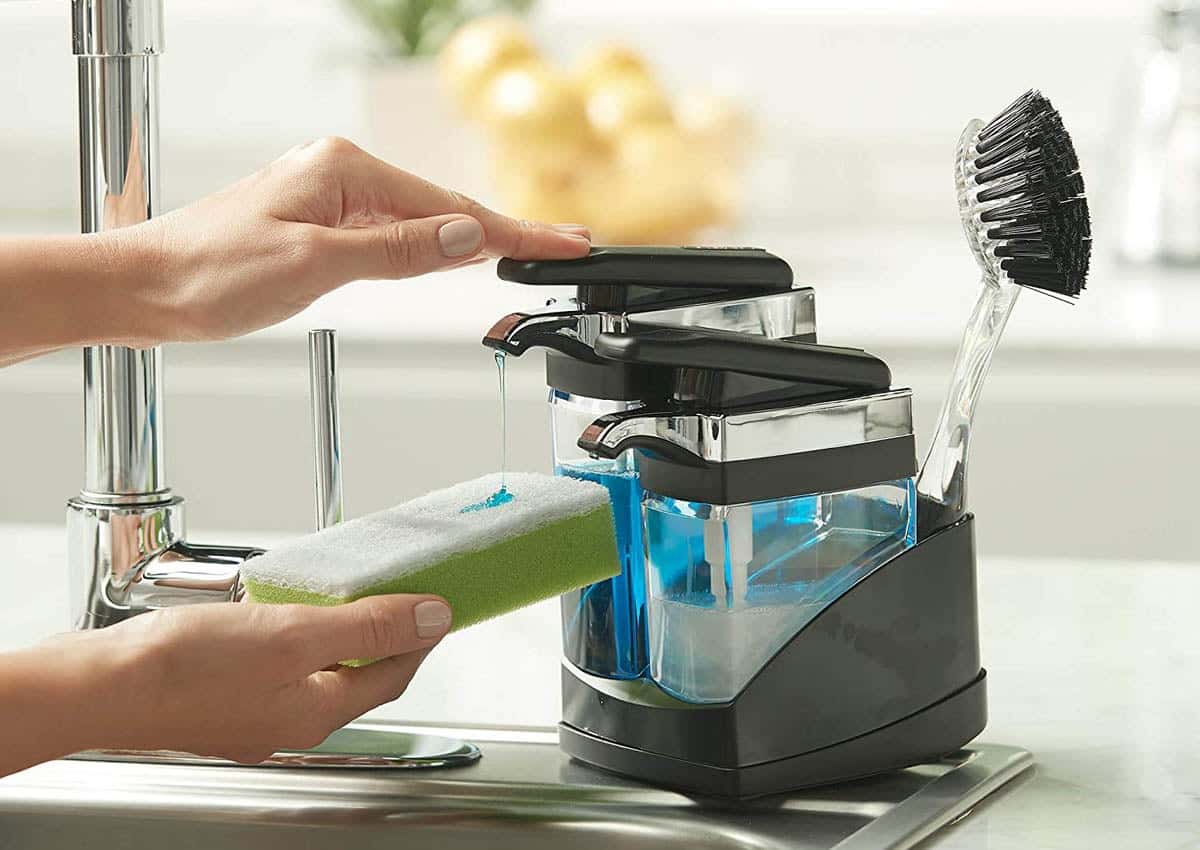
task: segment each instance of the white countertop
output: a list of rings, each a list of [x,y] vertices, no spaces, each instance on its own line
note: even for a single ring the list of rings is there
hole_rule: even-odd
[[[1091,563],[1066,560],[986,559],[980,566],[983,657],[989,674],[990,721],[982,740],[1020,746],[1035,752],[1036,769],[932,842],[934,847],[966,850],[1018,848],[1200,850],[1200,618],[1200,564],[1115,562]],[[431,656],[405,696],[375,713],[379,717],[457,722],[552,724],[558,719],[558,605],[544,603],[449,638]],[[64,534],[54,526],[0,526],[0,559],[13,587],[21,587],[15,576],[33,576],[0,623],[0,649],[22,645],[68,625]],[[271,545],[273,536],[232,540]],[[197,540],[230,540],[198,533]]]

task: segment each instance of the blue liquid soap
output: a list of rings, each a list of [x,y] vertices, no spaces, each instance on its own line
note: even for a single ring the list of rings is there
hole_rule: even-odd
[[[498,507],[513,501],[515,496],[503,486],[485,500],[467,506],[461,509],[461,513],[468,513]]]
[[[611,469],[607,464],[584,462],[558,465],[557,474],[602,484],[609,491],[614,516],[616,543],[623,570],[617,577],[565,594],[562,598],[564,621],[564,655],[580,668],[598,675],[624,679],[638,678],[646,670],[644,564],[641,515],[641,489],[636,471]]]
[[[460,512],[467,513],[498,507],[513,501],[514,496],[506,487],[507,446],[506,409],[506,384],[505,375],[506,353],[498,350],[495,354],[499,386],[500,408],[500,464],[501,484],[499,489],[485,500],[464,507]]]

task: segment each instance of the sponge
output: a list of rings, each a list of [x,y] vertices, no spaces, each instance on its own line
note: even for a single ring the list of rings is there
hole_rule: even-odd
[[[536,602],[611,577],[620,571],[612,514],[607,488],[591,482],[531,473],[508,473],[503,484],[513,499],[502,503],[492,498],[501,488],[501,476],[490,475],[425,495],[387,510],[357,518],[285,544],[244,563],[241,576],[249,598],[255,602],[333,605],[372,595],[394,593],[428,593],[443,596],[452,607],[454,631]]]

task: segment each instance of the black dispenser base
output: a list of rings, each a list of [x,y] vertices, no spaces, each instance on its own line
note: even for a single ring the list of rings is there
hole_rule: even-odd
[[[564,720],[560,727],[560,744],[567,754],[605,770],[704,796],[749,798],[849,780],[943,758],[973,740],[986,726],[986,674],[979,662],[973,521],[971,516],[929,537],[885,564],[837,600],[785,645],[730,704],[696,705],[673,698],[646,680],[620,681],[591,676],[567,664],[563,669]]]

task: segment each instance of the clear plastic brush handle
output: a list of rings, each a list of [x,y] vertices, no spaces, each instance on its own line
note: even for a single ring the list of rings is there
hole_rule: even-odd
[[[985,274],[982,289],[960,343],[950,385],[928,453],[917,480],[917,492],[935,503],[921,531],[930,532],[948,526],[962,517],[966,511],[966,467],[973,416],[991,361],[1020,291],[1019,285],[1006,281],[998,281]]]
[[[997,260],[980,215],[988,207],[977,202],[975,146],[983,122],[976,119],[968,123],[960,136],[956,154],[955,181],[960,217],[967,241],[983,274],[981,291],[960,343],[950,385],[928,453],[917,478],[917,492],[924,498],[918,508],[918,537],[922,538],[957,521],[966,513],[966,468],[973,415],[988,369],[1021,287],[1008,280]]]

